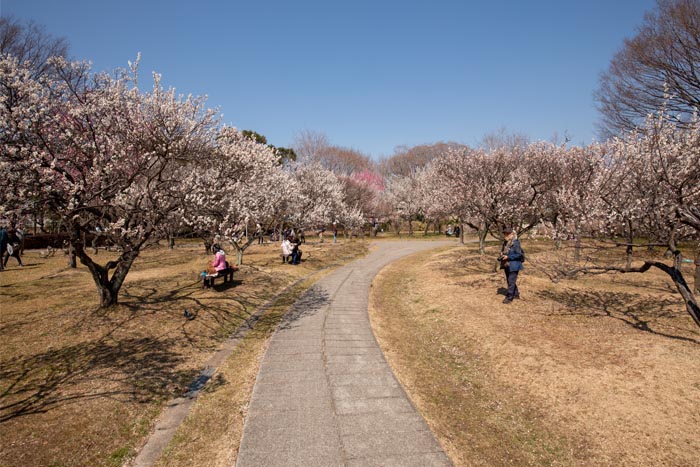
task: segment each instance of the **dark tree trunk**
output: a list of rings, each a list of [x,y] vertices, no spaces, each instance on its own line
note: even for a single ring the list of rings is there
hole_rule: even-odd
[[[75,248],[72,243],[69,245],[68,252],[68,267],[73,269],[77,268],[76,253]]]
[[[115,261],[110,261],[104,266],[97,264],[85,251],[83,239],[77,229],[73,229],[71,233],[70,244],[75,255],[79,258],[81,263],[87,267],[90,271],[97,288],[100,299],[100,308],[105,308],[117,304],[120,289],[134,261],[139,253],[139,249],[124,249],[119,258]],[[114,269],[113,275],[109,278],[109,271]]]
[[[235,266],[239,266],[243,264],[243,255],[246,249],[256,241],[257,237],[254,236],[249,238],[246,237],[246,242],[240,244],[231,238],[231,242],[234,247],[236,251],[236,261]]]
[[[694,273],[694,291],[696,295],[700,295],[700,244],[697,250],[696,249],[695,255],[694,266],[695,264]]]
[[[631,220],[627,220],[627,235],[626,258],[626,268],[629,269],[632,267],[633,255],[633,247],[634,233],[632,224]]]
[[[577,232],[575,237],[574,244],[574,260],[575,262],[579,262],[581,258],[581,248],[582,250],[581,241],[581,237],[579,233]]]
[[[580,273],[599,273],[609,271],[615,271],[623,273],[643,273],[648,271],[651,267],[655,267],[663,271],[669,275],[686,305],[686,310],[690,315],[698,327],[700,327],[700,307],[698,304],[697,298],[690,288],[685,279],[680,268],[676,266],[679,262],[681,256],[678,252],[674,258],[674,266],[670,266],[664,263],[656,261],[646,261],[641,267],[635,268],[624,268],[611,266],[609,267],[587,267],[567,272],[566,275],[571,276]]]
[[[175,238],[173,235],[169,235],[168,238],[168,246],[170,250],[174,249],[175,245]]]

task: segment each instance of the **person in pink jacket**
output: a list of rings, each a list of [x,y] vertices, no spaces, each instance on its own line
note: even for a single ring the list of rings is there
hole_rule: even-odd
[[[223,251],[217,243],[212,246],[212,250],[215,255],[214,261],[212,262],[212,266],[217,273],[224,270],[228,268],[227,264],[224,249]]]
[[[202,273],[203,281],[203,287],[205,288],[213,286],[214,277],[224,276],[224,281],[225,283],[229,280],[225,275],[230,273],[231,281],[233,277],[233,270],[230,269],[226,260],[226,256],[224,250],[222,250],[218,244],[213,244],[212,249],[215,255],[214,259],[211,263],[210,268],[208,268],[208,273],[204,272]]]

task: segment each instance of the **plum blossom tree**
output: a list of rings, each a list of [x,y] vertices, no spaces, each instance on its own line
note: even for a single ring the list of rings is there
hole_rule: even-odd
[[[59,216],[69,232],[71,244],[81,262],[90,270],[100,296],[100,307],[117,304],[119,291],[133,262],[142,250],[162,237],[168,217],[180,207],[183,193],[192,189],[184,183],[186,174],[196,169],[198,160],[210,152],[218,121],[216,112],[206,109],[202,98],[177,96],[174,90],[163,90],[158,75],[154,75],[154,86],[151,92],[141,92],[137,86],[137,62],[127,70],[117,70],[112,74],[91,72],[88,65],[55,58],[50,60],[55,72],[32,79],[30,70],[8,54],[0,58],[0,84],[3,90],[0,108],[0,169],[4,178],[10,179],[16,189],[11,192],[3,190],[2,204],[14,209],[24,200],[35,200],[46,205]],[[82,233],[94,230],[96,226],[104,226],[104,235],[121,250],[119,257],[101,265],[83,249]]]
[[[265,229],[277,220],[276,216],[280,198],[287,199],[294,193],[296,186],[293,179],[286,174],[279,162],[279,158],[275,150],[266,144],[247,137],[233,127],[223,127],[217,137],[215,146],[210,156],[200,160],[199,168],[187,175],[186,184],[197,188],[186,194],[181,212],[184,220],[210,244],[216,236],[226,238],[234,247],[237,254],[237,264],[241,265],[243,253],[255,240],[254,236],[245,234],[249,226],[259,224]]]
[[[697,297],[698,282],[693,291],[684,278],[682,270],[683,256],[680,243],[683,239],[695,241],[696,255],[696,280],[698,276],[698,251],[700,247],[697,243],[700,233],[700,122],[696,114],[684,127],[675,126],[663,111],[648,116],[644,127],[626,133],[608,143],[607,166],[603,174],[602,207],[597,213],[604,220],[630,221],[645,237],[654,239],[654,244],[664,244],[673,258],[672,266],[654,259],[644,259],[642,266],[630,267],[630,261],[624,266],[604,264],[573,269],[567,274],[608,272],[610,271],[643,273],[655,267],[669,275],[685,303],[688,313],[700,327],[700,310]],[[610,202],[615,196],[622,200],[629,200],[627,204]],[[619,244],[629,248],[629,242]]]
[[[421,198],[421,191],[419,188],[419,172],[414,172],[413,174],[405,176],[395,175],[388,178],[384,195],[387,202],[391,209],[393,215],[391,220],[398,235],[400,231],[401,222],[406,222],[408,226],[409,236],[413,236],[413,223],[422,213],[423,204]]]
[[[550,228],[549,233],[557,243],[558,248],[563,240],[573,238],[576,245],[576,256],[578,257],[582,237],[591,233],[599,226],[597,213],[603,208],[600,189],[601,174],[603,170],[605,151],[598,145],[591,145],[584,147],[573,147],[569,149],[557,146],[539,165],[541,170],[545,170],[549,173],[550,189],[545,193],[542,222]]]
[[[292,224],[302,229],[319,228],[331,222],[347,208],[343,201],[343,185],[337,176],[331,171],[315,163],[308,164],[300,163],[291,166],[291,172],[296,184],[293,196],[290,200],[288,218]]]

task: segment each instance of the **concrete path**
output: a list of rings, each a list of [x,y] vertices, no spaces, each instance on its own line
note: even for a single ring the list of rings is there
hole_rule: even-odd
[[[236,467],[324,467],[347,466],[445,467],[452,465],[423,420],[409,401],[381,353],[370,326],[367,310],[369,287],[375,275],[387,264],[403,256],[420,251],[451,244],[447,242],[404,241],[400,242],[377,242],[368,256],[343,267],[322,279],[300,299],[273,338],[263,360],[250,403]]]

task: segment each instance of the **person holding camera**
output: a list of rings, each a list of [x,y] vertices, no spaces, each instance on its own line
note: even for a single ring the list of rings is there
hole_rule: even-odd
[[[524,253],[514,230],[506,227],[503,230],[504,239],[499,257],[500,264],[500,268],[504,270],[508,286],[506,293],[506,297],[503,302],[505,305],[511,303],[513,299],[521,298],[517,285],[517,278],[519,271],[523,269]]]

